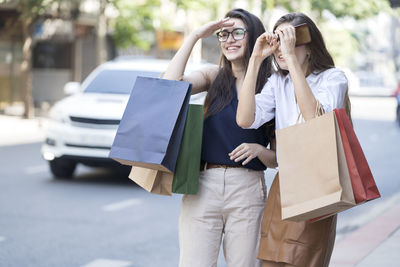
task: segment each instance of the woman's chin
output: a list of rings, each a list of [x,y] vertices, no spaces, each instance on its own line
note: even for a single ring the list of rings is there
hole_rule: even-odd
[[[278,65],[281,70],[285,70],[288,71],[288,67],[284,62],[280,62],[279,64],[278,62]]]
[[[241,61],[243,58],[243,56],[239,54],[230,53],[226,53],[225,56],[227,59],[227,60],[232,62],[237,61]]]

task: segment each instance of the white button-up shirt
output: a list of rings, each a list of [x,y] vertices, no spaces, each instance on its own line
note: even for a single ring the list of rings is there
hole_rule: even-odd
[[[249,128],[258,128],[275,117],[276,129],[279,129],[294,125],[300,112],[298,105],[296,101],[295,93],[293,84],[289,74],[285,76],[277,73],[271,75],[261,92],[255,96],[256,100],[255,120]],[[321,104],[325,112],[329,112],[337,108],[342,108],[344,105],[344,98],[347,90],[348,82],[343,72],[336,68],[332,68],[317,74],[311,73],[306,79],[311,89],[314,96]]]

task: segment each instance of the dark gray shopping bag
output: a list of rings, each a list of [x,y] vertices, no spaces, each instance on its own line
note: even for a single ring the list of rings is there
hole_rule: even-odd
[[[137,77],[136,81],[116,134],[109,156],[111,158],[125,165],[137,166],[174,173],[185,124],[191,92],[191,84],[186,82],[144,77]]]

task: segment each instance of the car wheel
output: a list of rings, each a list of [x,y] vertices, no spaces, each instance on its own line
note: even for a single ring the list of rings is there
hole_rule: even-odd
[[[50,168],[51,171],[55,178],[59,179],[60,178],[64,178],[64,179],[68,178],[72,178],[74,172],[76,168],[77,163],[73,161],[64,159],[55,159],[49,162]]]

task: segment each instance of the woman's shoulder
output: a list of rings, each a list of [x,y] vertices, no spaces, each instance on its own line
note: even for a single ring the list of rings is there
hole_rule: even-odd
[[[221,69],[222,68],[218,65],[214,64],[207,64],[207,65],[199,69],[198,71],[202,73],[202,75],[206,77],[207,80],[212,81],[215,79],[218,74],[218,73]]]
[[[206,65],[199,69],[199,71],[210,74],[214,74],[215,75],[220,71],[221,67],[219,65],[213,64],[206,64]]]
[[[347,82],[347,79],[345,74],[344,71],[339,68],[335,67],[322,71],[316,75],[319,76],[319,77],[325,79],[323,80],[339,79]]]
[[[278,72],[274,72],[268,77],[267,82],[272,83],[272,84],[277,83],[282,80],[285,79],[285,76],[284,76]]]

